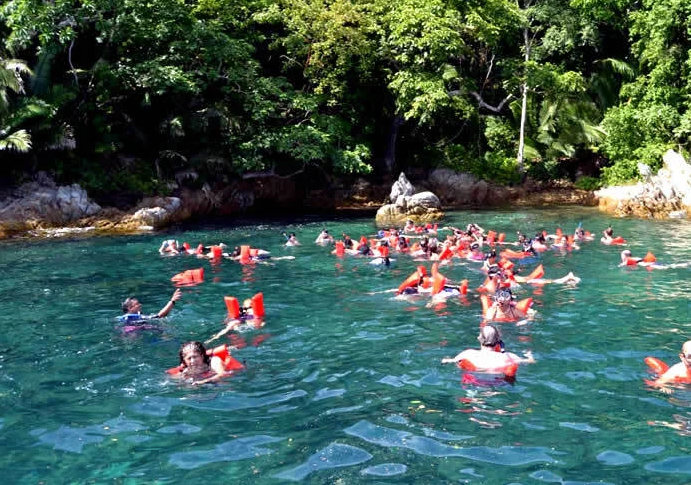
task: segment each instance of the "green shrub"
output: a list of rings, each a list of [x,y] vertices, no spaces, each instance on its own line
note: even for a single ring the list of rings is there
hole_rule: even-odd
[[[562,178],[562,174],[560,174],[560,167],[558,161],[554,160],[526,160],[525,164],[527,176],[534,180],[543,181],[556,180]]]
[[[629,183],[637,178],[639,174],[637,167],[637,162],[632,160],[621,160],[608,167],[603,167],[601,178],[604,185],[609,186],[625,184]]]
[[[578,178],[574,184],[574,187],[581,190],[593,191],[601,188],[602,184],[601,180],[599,178],[588,176],[583,176]]]

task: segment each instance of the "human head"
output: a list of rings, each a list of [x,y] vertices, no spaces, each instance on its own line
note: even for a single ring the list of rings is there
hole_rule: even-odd
[[[242,307],[246,309],[250,309],[252,306],[252,300],[250,299],[245,299],[243,302]]]
[[[141,310],[141,305],[139,301],[134,297],[130,297],[122,302],[122,309],[123,313],[139,313]]]
[[[200,359],[204,364],[209,365],[210,363],[210,358],[207,354],[204,346],[201,342],[195,341],[189,341],[182,344],[179,351],[180,363],[183,367],[188,367],[192,363],[196,363],[196,359]]]
[[[611,226],[605,230],[605,234],[609,235],[607,236],[612,236],[613,234],[613,230]]]
[[[488,251],[490,252],[485,253],[485,260],[496,259],[496,251],[494,250]]]
[[[496,292],[494,297],[495,301],[501,305],[507,305],[511,302],[512,298],[512,295],[509,289],[503,289],[501,290]]]
[[[493,325],[488,324],[482,327],[478,336],[478,341],[480,342],[481,346],[494,347],[501,342],[501,334],[499,329]]]
[[[684,361],[688,367],[691,367],[691,340],[685,342],[682,347],[682,351],[680,355],[681,358],[682,356],[682,361]]]

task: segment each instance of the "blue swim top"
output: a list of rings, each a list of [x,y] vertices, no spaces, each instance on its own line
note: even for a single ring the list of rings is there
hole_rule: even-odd
[[[122,323],[128,323],[145,321],[155,319],[159,317],[155,314],[153,315],[143,315],[139,313],[128,313],[118,317],[118,321]]]

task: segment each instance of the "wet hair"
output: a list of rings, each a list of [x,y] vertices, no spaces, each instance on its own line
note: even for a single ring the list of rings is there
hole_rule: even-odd
[[[480,245],[477,243],[472,243],[470,247],[471,250],[474,250],[479,249]]]
[[[194,348],[195,352],[201,354],[205,363],[205,364],[209,365],[211,360],[207,354],[206,349],[202,343],[197,341],[189,341],[182,344],[179,351],[180,364],[184,367],[186,367],[184,360],[184,351],[190,348]]]
[[[136,298],[134,297],[127,297],[122,303],[122,309],[123,313],[129,313],[129,310],[131,305]]]
[[[496,252],[497,251],[493,250],[486,253],[485,254],[485,260],[492,258],[496,258]]]
[[[230,256],[232,257],[236,257],[240,255],[241,253],[241,252],[240,248],[236,246],[232,252],[231,252]]]
[[[493,347],[501,343],[501,332],[496,326],[492,325],[485,325],[481,330],[479,335],[478,340],[482,346],[486,346]]]
[[[610,227],[609,227],[604,231],[608,236],[612,236],[613,234],[613,229]]]

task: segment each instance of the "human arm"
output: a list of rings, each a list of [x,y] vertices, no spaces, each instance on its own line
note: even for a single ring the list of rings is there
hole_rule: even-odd
[[[443,364],[452,363],[456,363],[463,359],[468,355],[468,351],[466,350],[461,352],[454,357],[452,358],[447,358],[449,357],[442,358],[441,363]]]
[[[164,316],[168,315],[174,306],[176,301],[180,300],[182,296],[181,289],[176,289],[171,298],[163,308],[155,315],[159,318],[166,317]]]
[[[204,342],[205,345],[209,344],[227,333],[237,327],[241,322],[241,321],[237,319],[233,319],[227,323],[225,328],[220,331],[209,339]]]
[[[528,350],[529,351],[524,352],[524,357],[521,357],[514,353],[507,353],[513,362],[519,364],[531,364],[536,362],[534,357],[532,351]]]

